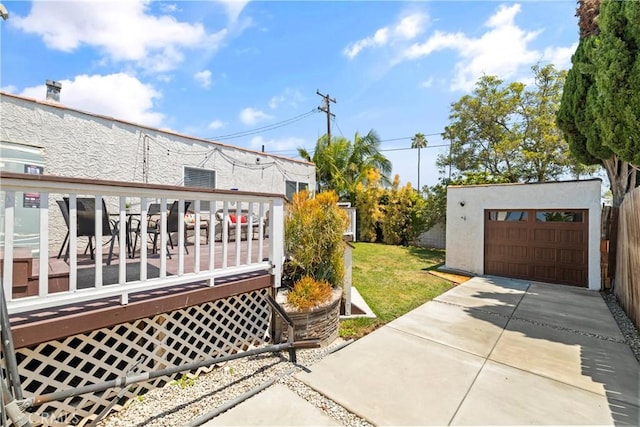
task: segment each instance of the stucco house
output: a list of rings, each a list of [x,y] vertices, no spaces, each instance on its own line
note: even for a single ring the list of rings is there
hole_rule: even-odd
[[[59,83],[48,81],[46,102],[11,94],[0,91],[0,170],[81,178],[210,188],[280,194],[290,197],[297,191],[308,188],[315,188],[315,165],[307,162],[238,147],[129,122],[120,118],[114,118],[66,107],[59,102]],[[24,246],[29,246],[29,240],[37,237],[38,209],[29,209],[29,204],[38,201],[25,199],[25,203],[17,206],[16,217],[21,218],[22,236]],[[53,230],[66,228],[60,223],[60,227],[53,226]],[[61,218],[51,217],[61,222]]]
[[[601,288],[600,261],[601,179],[555,182],[528,184],[507,184],[460,186],[450,186],[447,191],[446,258],[446,268],[481,275],[495,275],[544,282],[578,286],[596,290]]]

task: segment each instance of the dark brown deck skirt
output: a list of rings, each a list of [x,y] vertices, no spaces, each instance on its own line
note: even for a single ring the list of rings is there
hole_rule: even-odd
[[[63,306],[52,309],[46,309],[11,315],[10,320],[15,349],[33,345],[123,323],[209,302],[272,286],[272,275],[267,271],[217,278],[213,288],[202,282],[191,283],[155,290],[130,294],[128,306],[120,305],[120,298],[116,297]]]

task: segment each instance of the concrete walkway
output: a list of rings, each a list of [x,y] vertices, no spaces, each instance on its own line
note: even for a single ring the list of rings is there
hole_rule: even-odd
[[[565,286],[541,284],[495,277],[476,277],[458,286],[310,367],[310,371],[297,374],[297,378],[347,409],[376,425],[638,425],[640,421],[640,366],[622,336],[606,305],[598,293]],[[226,413],[226,423],[234,425],[233,418],[245,415],[239,420],[246,425],[286,425],[292,414],[283,400],[272,401],[267,393],[262,393]],[[311,416],[315,424],[331,425],[328,419],[318,418],[318,409],[308,404],[295,407],[294,417],[301,426]],[[254,399],[255,406],[260,399],[271,414],[268,418],[252,419],[242,407]]]

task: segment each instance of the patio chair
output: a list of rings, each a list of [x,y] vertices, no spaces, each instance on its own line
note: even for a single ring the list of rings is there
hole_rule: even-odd
[[[68,258],[68,250],[67,246],[69,238],[69,217],[68,204],[63,200],[57,200],[56,202],[58,205],[64,220],[65,224],[67,227],[67,231],[56,259],[60,259],[63,253],[65,253],[64,260],[66,262]],[[91,240],[90,239],[85,248],[85,255],[91,244]],[[91,250],[93,250],[92,247],[91,245]]]
[[[88,237],[88,248],[90,252],[90,258],[94,260],[94,246],[93,239],[95,239],[95,198],[76,198],[77,210],[77,237]],[[115,238],[118,238],[118,221],[110,220],[105,202],[103,199],[102,230],[102,236],[110,237],[110,246],[107,261],[107,266],[111,263]],[[63,201],[57,201],[60,208],[67,227],[67,233],[57,258],[59,258],[66,244],[66,249],[64,259],[65,263],[68,260],[70,247],[68,243],[69,237],[69,198],[64,196]]]
[[[195,223],[195,215],[196,215],[193,211],[189,211],[185,216],[185,230],[184,232],[185,244],[187,240],[187,234],[189,230],[195,232],[193,233],[200,232],[205,229],[206,243],[207,245],[209,242],[209,221],[201,219],[199,226],[199,230],[197,232],[195,229],[196,224]]]
[[[158,214],[159,210],[159,203],[157,208],[151,204],[148,212],[155,212],[148,215],[148,221],[147,234],[151,237],[153,237],[152,241],[153,247],[152,252],[153,254],[157,253],[157,249],[158,237],[161,232],[161,225],[158,220],[160,218]],[[174,246],[171,235],[171,233],[179,232],[179,221],[184,221],[184,219],[179,217],[179,201],[175,200],[171,205],[167,217],[167,223],[166,227],[168,236],[168,243],[173,250]],[[141,227],[138,227],[134,243],[133,252],[134,254],[137,244],[138,238],[143,239],[140,235],[141,231]],[[190,205],[190,202],[185,202],[185,212]],[[186,237],[184,242],[186,253],[189,253],[186,247]],[[171,258],[171,254],[168,252],[169,258]]]

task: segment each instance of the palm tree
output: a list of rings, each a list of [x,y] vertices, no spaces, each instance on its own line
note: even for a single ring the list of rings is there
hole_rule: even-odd
[[[326,134],[318,139],[313,156],[303,148],[298,148],[298,153],[304,159],[316,164],[317,191],[334,190],[344,200],[352,200],[357,183],[365,181],[367,172],[373,168],[379,170],[381,175],[381,183],[390,184],[389,174],[392,170],[392,164],[380,151],[380,137],[372,130],[364,136],[356,133],[353,142],[343,137],[333,137],[329,145]]]
[[[417,183],[418,183],[417,187],[418,191],[421,191],[420,182],[420,153],[422,148],[426,148],[428,143],[427,139],[424,134],[420,133],[416,133],[412,139],[411,137],[411,148],[413,149],[418,148],[418,174]]]

